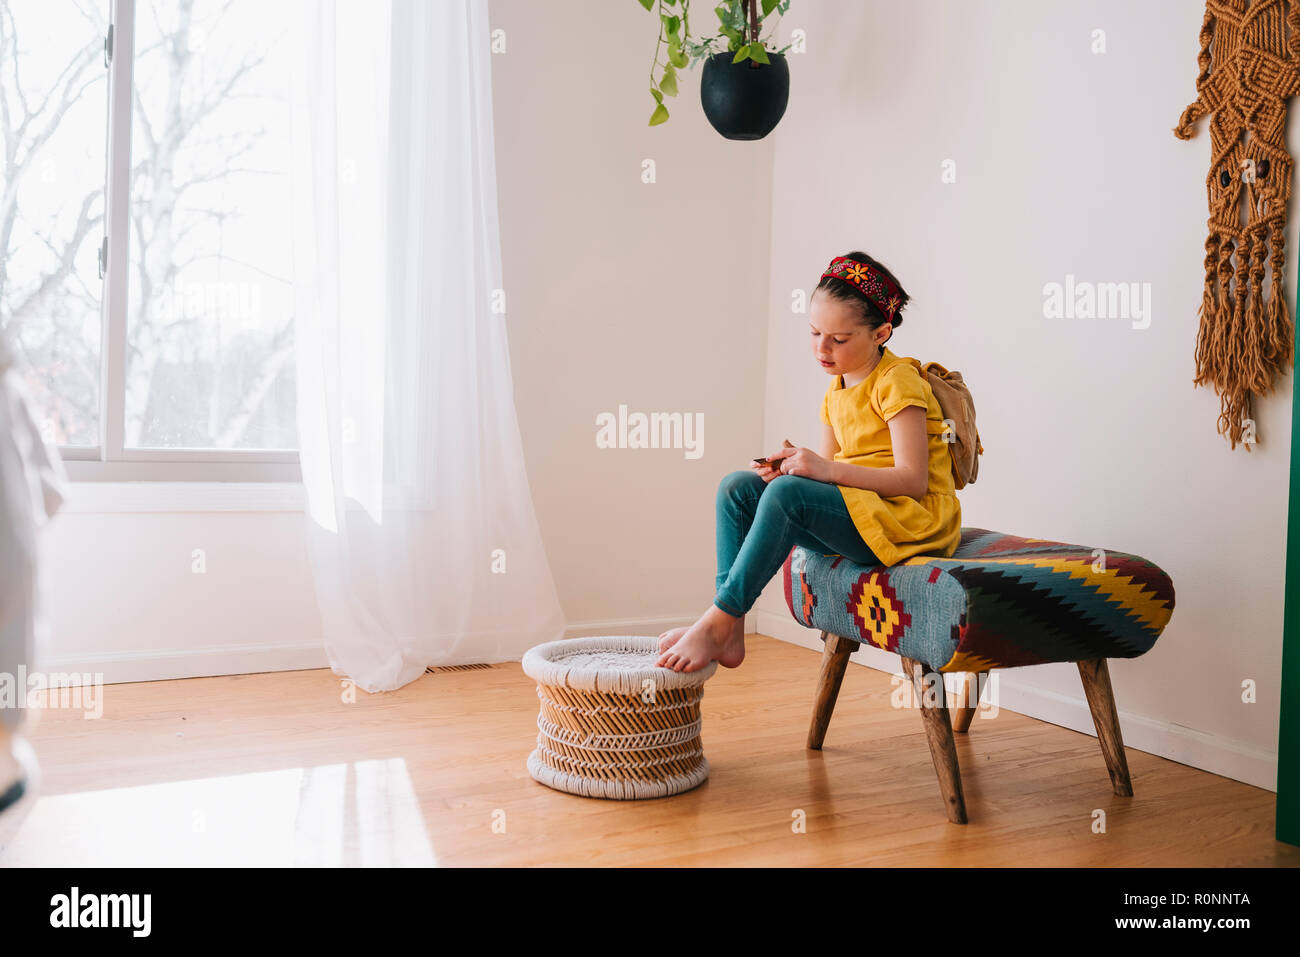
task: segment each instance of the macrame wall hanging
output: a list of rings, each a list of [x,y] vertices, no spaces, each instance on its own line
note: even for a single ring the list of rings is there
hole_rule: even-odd
[[[1198,56],[1197,98],[1183,113],[1174,132],[1181,139],[1192,138],[1198,118],[1209,113],[1212,158],[1207,184],[1210,212],[1205,250],[1206,276],[1195,357],[1195,385],[1212,385],[1222,400],[1217,432],[1249,447],[1260,438],[1251,416],[1251,397],[1269,394],[1282,370],[1293,365],[1293,329],[1283,289],[1285,228],[1293,165],[1285,144],[1287,99],[1300,93],[1300,0],[1207,0]],[[1272,274],[1266,296],[1265,260]]]

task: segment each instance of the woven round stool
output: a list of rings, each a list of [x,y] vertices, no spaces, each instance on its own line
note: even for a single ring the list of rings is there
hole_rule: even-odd
[[[540,705],[537,746],[526,762],[532,778],[550,787],[577,795],[615,799],[661,798],[695,788],[709,776],[700,738],[702,685],[717,669],[716,661],[695,672],[678,672],[654,665],[660,655],[656,636],[599,636],[554,641],[531,648],[521,661],[524,672],[536,681]]]

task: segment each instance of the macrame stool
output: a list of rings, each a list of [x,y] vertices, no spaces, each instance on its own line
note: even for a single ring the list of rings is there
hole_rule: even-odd
[[[603,636],[554,641],[530,649],[521,661],[524,672],[536,681],[540,704],[537,745],[526,763],[532,778],[549,787],[577,795],[613,799],[642,799],[668,796],[694,788],[708,778],[709,766],[702,749],[700,704],[704,683],[717,669],[716,661],[695,672],[677,672],[654,665],[660,654],[655,636]]]
[[[1283,293],[1284,240],[1293,164],[1285,145],[1287,98],[1300,94],[1300,0],[1244,0],[1208,0],[1200,36],[1196,100],[1185,109],[1174,132],[1181,139],[1192,138],[1198,118],[1210,113],[1211,166],[1207,180],[1210,213],[1205,250],[1206,275],[1197,344],[1195,385],[1211,384],[1222,399],[1217,432],[1229,434],[1233,450],[1243,440],[1248,452],[1255,437],[1242,438],[1250,413],[1250,397],[1268,395],[1282,371],[1293,364],[1293,328]],[[1271,271],[1270,293],[1265,304],[1265,260]],[[1247,223],[1241,225],[1243,200]]]

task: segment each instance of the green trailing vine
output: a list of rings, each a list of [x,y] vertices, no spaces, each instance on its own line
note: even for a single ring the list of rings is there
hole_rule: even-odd
[[[713,9],[720,22],[718,33],[701,41],[693,39],[690,32],[689,8],[691,0],[637,0],[648,12],[658,8],[660,30],[650,74],[650,92],[656,103],[648,125],[653,126],[666,122],[670,115],[663,98],[677,95],[677,72],[715,54],[714,44],[726,40],[728,52],[734,53],[732,64],[748,59],[761,64],[770,63],[768,43],[762,37],[762,29],[771,13],[778,14],[768,34],[769,41],[774,34],[778,20],[789,8],[790,0],[725,0]],[[660,54],[665,43],[669,47],[660,73]],[[788,45],[774,53],[783,54],[789,49]],[[668,13],[669,9],[679,10],[680,14]]]

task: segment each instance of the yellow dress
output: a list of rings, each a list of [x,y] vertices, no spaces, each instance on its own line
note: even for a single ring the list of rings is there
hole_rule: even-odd
[[[857,531],[883,564],[892,565],[915,555],[952,556],[961,541],[961,507],[957,498],[949,449],[942,437],[944,426],[941,408],[916,360],[898,356],[886,347],[880,361],[865,380],[846,388],[840,375],[833,379],[824,398],[820,418],[832,428],[840,449],[834,460],[860,466],[889,467],[894,465],[888,421],[903,408],[914,405],[925,408],[929,470],[927,493],[919,500],[905,495],[883,497],[874,491],[838,485]]]

